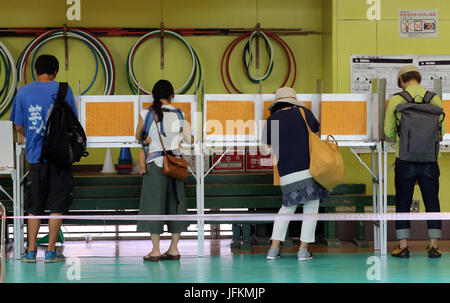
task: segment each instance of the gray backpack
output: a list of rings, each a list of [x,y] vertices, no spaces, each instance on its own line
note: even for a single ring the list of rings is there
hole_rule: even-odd
[[[435,95],[434,93],[427,91],[423,99],[422,103],[416,102],[407,91],[403,91],[395,95],[399,95],[405,99],[408,103],[398,104],[395,110],[395,114],[401,113],[401,121],[396,117],[398,126],[397,131],[400,139],[399,154],[399,159],[404,161],[415,162],[433,162],[437,161],[439,150],[439,142],[442,140],[441,135],[441,130],[444,119],[440,120],[441,115],[445,116],[442,108],[438,106],[429,104]]]

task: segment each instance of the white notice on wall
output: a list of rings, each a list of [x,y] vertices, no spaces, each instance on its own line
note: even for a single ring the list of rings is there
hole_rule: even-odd
[[[393,94],[399,91],[397,84],[397,75],[398,71],[402,66],[407,65],[414,64],[415,60],[413,55],[403,55],[381,56],[359,55],[351,55],[351,92],[361,94],[371,93],[372,83],[373,79],[386,79],[387,85],[386,89],[388,94]]]
[[[401,38],[415,38],[434,37],[438,37],[438,9],[434,10],[399,10],[399,33]]]
[[[417,65],[419,69],[422,76],[422,86],[430,90],[433,86],[433,83],[436,78],[442,80],[442,89],[443,93],[450,93],[450,55],[440,55],[438,56],[417,56]]]
[[[360,94],[371,93],[372,79],[386,79],[387,83],[386,92],[389,98],[393,94],[401,90],[397,85],[397,75],[399,70],[402,66],[412,64],[418,67],[422,77],[421,85],[428,90],[433,90],[434,86],[434,79],[442,79],[442,89],[443,93],[450,93],[450,55],[352,55],[350,59],[351,71],[351,92]]]

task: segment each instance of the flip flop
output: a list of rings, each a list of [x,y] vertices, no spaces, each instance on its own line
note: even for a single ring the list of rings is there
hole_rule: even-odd
[[[161,255],[160,259],[163,260],[180,260],[180,255],[171,255],[167,253],[165,253]]]
[[[143,257],[144,261],[149,261],[156,262],[160,261],[161,257],[159,256],[153,256],[147,255]]]

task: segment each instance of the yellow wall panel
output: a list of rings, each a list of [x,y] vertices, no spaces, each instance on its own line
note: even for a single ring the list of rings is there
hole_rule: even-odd
[[[338,76],[336,80],[338,91],[338,93],[350,93],[350,56],[353,54],[372,54],[376,52],[376,23],[363,21],[347,21],[345,22],[339,22],[336,35],[337,43],[337,58],[338,62],[337,66],[338,72]]]
[[[366,1],[356,0],[332,0],[337,2],[337,20],[357,20],[366,19],[367,11],[370,6],[366,4]],[[383,3],[388,1],[382,1]]]
[[[449,19],[444,21],[439,21],[439,37],[435,38],[399,38],[399,25],[398,21],[385,21],[379,22],[377,39],[378,45],[378,50],[379,54],[422,54],[426,55],[437,54],[449,54],[450,42],[446,33],[450,33],[450,23]]]
[[[398,20],[399,10],[425,10],[438,9],[440,19],[447,19],[450,14],[450,7],[448,4],[448,0],[433,0],[429,1],[415,0],[380,0],[381,16],[381,20]],[[335,0],[337,3],[337,18],[340,20],[367,20],[367,10],[374,5],[367,4],[365,0]]]
[[[398,16],[399,10],[431,10],[438,9],[439,19],[447,19],[450,14],[450,8],[448,0],[431,0],[427,1],[417,0],[396,0],[394,1],[381,1],[381,12],[382,20],[398,20]]]

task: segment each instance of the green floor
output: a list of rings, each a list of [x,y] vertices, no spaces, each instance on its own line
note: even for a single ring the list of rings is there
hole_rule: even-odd
[[[397,283],[420,282],[429,283],[442,282],[446,283],[450,282],[450,255],[445,255],[440,259],[428,259],[425,253],[412,253],[410,259],[396,259],[390,256],[378,259],[380,280],[369,280],[367,276],[374,277],[373,273],[374,263],[367,264],[373,254],[317,254],[313,260],[305,262],[298,262],[295,255],[284,255],[280,260],[267,261],[264,255],[254,255],[214,256],[202,258],[192,257],[183,257],[180,262],[174,261],[154,262],[143,262],[140,257],[86,257],[80,258],[80,265],[81,280],[69,281],[67,276],[76,272],[74,267],[64,263],[46,264],[40,258],[36,264],[27,264],[10,259],[7,260],[6,276],[7,282],[51,283],[55,282],[132,283],[191,283],[195,282],[218,283],[239,283],[244,282],[253,283],[268,282],[289,283],[354,282],[365,283],[390,282]]]

